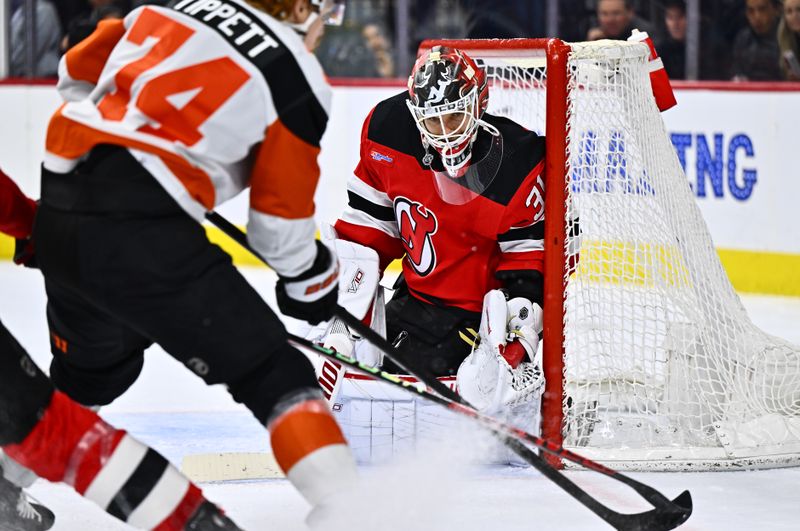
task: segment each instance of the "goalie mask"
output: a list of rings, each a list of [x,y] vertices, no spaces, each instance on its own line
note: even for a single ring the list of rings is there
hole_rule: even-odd
[[[485,72],[468,56],[460,50],[441,46],[436,46],[419,58],[408,81],[409,98],[406,102],[421,136],[423,145],[428,153],[423,161],[432,168],[437,189],[444,200],[456,204],[462,204],[480,194],[487,188],[496,175],[502,155],[502,137],[497,129],[481,119],[488,105],[488,87]],[[491,135],[481,146],[477,162],[475,145],[481,127]],[[430,164],[433,158],[430,149],[438,153],[443,171]]]

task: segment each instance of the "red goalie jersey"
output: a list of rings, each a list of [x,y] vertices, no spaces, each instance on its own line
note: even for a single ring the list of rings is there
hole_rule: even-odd
[[[377,105],[369,115],[362,130],[360,162],[348,184],[349,205],[335,226],[339,237],[373,248],[378,252],[384,267],[393,259],[403,257],[403,273],[411,294],[422,300],[475,312],[481,312],[483,296],[489,290],[502,287],[502,272],[541,270],[543,266],[544,198],[544,139],[505,118],[485,114],[483,119],[497,128],[503,136],[503,156],[496,178],[484,192],[465,204],[456,205],[443,201],[436,189],[419,133],[405,103],[408,94],[404,92]]]

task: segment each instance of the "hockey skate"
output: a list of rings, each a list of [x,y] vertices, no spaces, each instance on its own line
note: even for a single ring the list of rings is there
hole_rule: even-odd
[[[216,507],[212,503],[206,502],[198,508],[191,520],[185,526],[185,531],[241,531],[239,527],[235,524]]]
[[[53,512],[38,503],[31,503],[23,490],[5,478],[0,467],[0,531],[41,531],[49,529],[53,526],[55,518]]]

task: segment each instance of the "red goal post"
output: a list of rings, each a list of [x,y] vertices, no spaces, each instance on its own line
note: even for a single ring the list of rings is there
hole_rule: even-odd
[[[546,171],[548,178],[546,184],[545,219],[564,219],[566,215],[565,206],[566,175],[567,57],[571,47],[558,39],[461,39],[457,40],[426,40],[421,43],[420,52],[437,44],[461,49],[474,58],[482,61],[488,57],[507,58],[529,58],[533,55],[541,61],[546,69],[546,97],[545,136],[547,140]],[[545,274],[544,335],[548,340],[543,342],[543,367],[547,384],[542,403],[542,436],[561,445],[563,418],[562,404],[563,388],[563,298],[565,270],[563,228],[553,223],[545,223],[545,271],[551,274]],[[547,453],[544,457],[553,465],[560,466],[560,459]],[[494,80],[490,77],[490,103],[492,98]]]
[[[542,436],[619,469],[705,469],[786,466],[800,464],[800,348],[766,334],[752,324],[726,276],[655,103],[650,89],[646,45],[621,41],[566,43],[556,39],[512,39],[508,40],[428,40],[421,44],[420,51],[437,44],[460,48],[480,63],[490,80],[488,113],[505,115],[546,137],[545,214],[545,274],[543,361],[547,383],[542,408]]]

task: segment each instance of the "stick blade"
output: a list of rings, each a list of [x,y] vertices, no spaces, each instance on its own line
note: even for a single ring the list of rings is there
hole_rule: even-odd
[[[672,500],[671,505],[636,514],[617,514],[608,518],[607,521],[620,531],[668,531],[676,528],[684,523],[692,515],[693,504],[690,492],[687,490]]]

